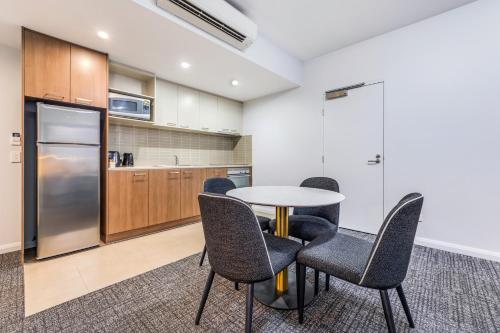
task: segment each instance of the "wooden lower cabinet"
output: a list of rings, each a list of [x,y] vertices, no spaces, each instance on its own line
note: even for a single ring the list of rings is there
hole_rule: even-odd
[[[146,170],[137,170],[135,171],[112,171],[108,173],[108,210],[107,233],[112,234],[123,232],[148,226],[149,202],[149,172]]]
[[[181,171],[178,169],[170,169],[166,170],[149,170],[149,225],[154,225],[181,219]]]
[[[227,177],[227,168],[210,168],[206,169],[206,171],[207,175],[206,176],[207,179],[212,178],[223,178]]]
[[[200,215],[200,212],[198,202],[198,195],[203,189],[203,183],[206,178],[206,169],[189,168],[181,170],[181,218],[187,218],[196,216]]]
[[[107,184],[108,194],[108,200],[107,204],[108,216],[105,232],[105,240],[110,241],[126,238],[161,229],[170,225],[176,225],[195,221],[200,214],[198,199],[198,194],[203,191],[203,183],[207,178],[222,177],[226,175],[226,168],[188,168],[184,169],[136,170],[117,170],[109,171]]]

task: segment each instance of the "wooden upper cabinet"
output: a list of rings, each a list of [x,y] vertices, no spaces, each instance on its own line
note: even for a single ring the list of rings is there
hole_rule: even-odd
[[[108,75],[107,55],[23,28],[24,83],[24,94],[31,97],[105,108],[107,107]]]
[[[149,225],[154,225],[181,219],[181,171],[178,169],[170,169],[166,170],[150,170],[149,173]]]
[[[66,102],[70,102],[70,66],[71,60],[70,44],[66,42],[41,34],[25,29],[23,30],[24,44],[24,94],[31,97],[56,100]]]
[[[87,105],[104,108],[107,108],[107,55],[76,45],[71,45],[71,103]]]
[[[138,170],[136,171],[112,171],[108,173],[108,226],[107,230],[108,234],[113,234],[141,228],[148,226],[149,196],[149,191],[148,170]]]

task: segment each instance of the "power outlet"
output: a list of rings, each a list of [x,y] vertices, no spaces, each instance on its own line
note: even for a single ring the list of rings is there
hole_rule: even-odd
[[[21,151],[11,151],[10,154],[10,162],[13,163],[20,163],[21,161]]]

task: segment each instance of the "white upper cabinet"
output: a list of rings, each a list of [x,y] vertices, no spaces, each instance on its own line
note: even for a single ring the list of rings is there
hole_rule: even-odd
[[[178,85],[163,80],[157,79],[156,86],[155,114],[155,123],[159,125],[167,126],[172,127],[179,127],[178,110]]]
[[[179,122],[178,127],[180,128],[187,129],[200,130],[200,114],[199,93],[198,91],[187,87],[179,86],[178,89],[178,96],[179,100],[178,107],[178,118]]]
[[[201,131],[206,132],[216,132],[231,135],[240,135],[242,132],[242,103],[222,97],[175,84],[171,82],[157,78],[156,81],[156,93],[154,113],[154,121],[155,125],[173,127],[181,129]]]
[[[217,123],[218,101],[217,96],[202,92],[200,92],[199,97],[200,104],[199,110],[200,108],[200,129],[203,131],[215,132],[219,129],[217,127]]]
[[[217,126],[217,131],[223,133],[236,135],[237,134],[241,134],[242,130],[242,103],[224,98],[219,96],[218,101]]]

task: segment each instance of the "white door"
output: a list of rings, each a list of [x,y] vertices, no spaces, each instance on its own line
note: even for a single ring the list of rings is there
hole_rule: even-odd
[[[230,120],[229,121],[229,127],[231,134],[241,134],[242,126],[242,103],[235,101],[230,100],[228,104],[228,115]]]
[[[324,175],[336,179],[339,184],[340,192],[347,197],[340,205],[340,215],[339,226],[350,229],[371,233],[377,233],[379,228],[382,224],[384,216],[383,201],[383,83],[379,83],[348,90],[348,96],[325,101],[324,116]]]
[[[216,132],[217,128],[217,117],[218,105],[217,96],[201,92],[200,91],[200,127],[202,131]]]
[[[156,87],[155,114],[155,123],[160,125],[174,127],[178,127],[178,86],[170,82],[158,79],[156,83]]]
[[[227,133],[227,134],[231,133],[232,122],[231,101],[228,99],[222,97],[218,97],[218,101],[217,122],[217,131],[221,133]]]
[[[199,92],[196,90],[190,88],[179,86],[178,90],[179,106],[178,112],[179,126],[181,128],[198,130],[200,126],[199,125]]]

